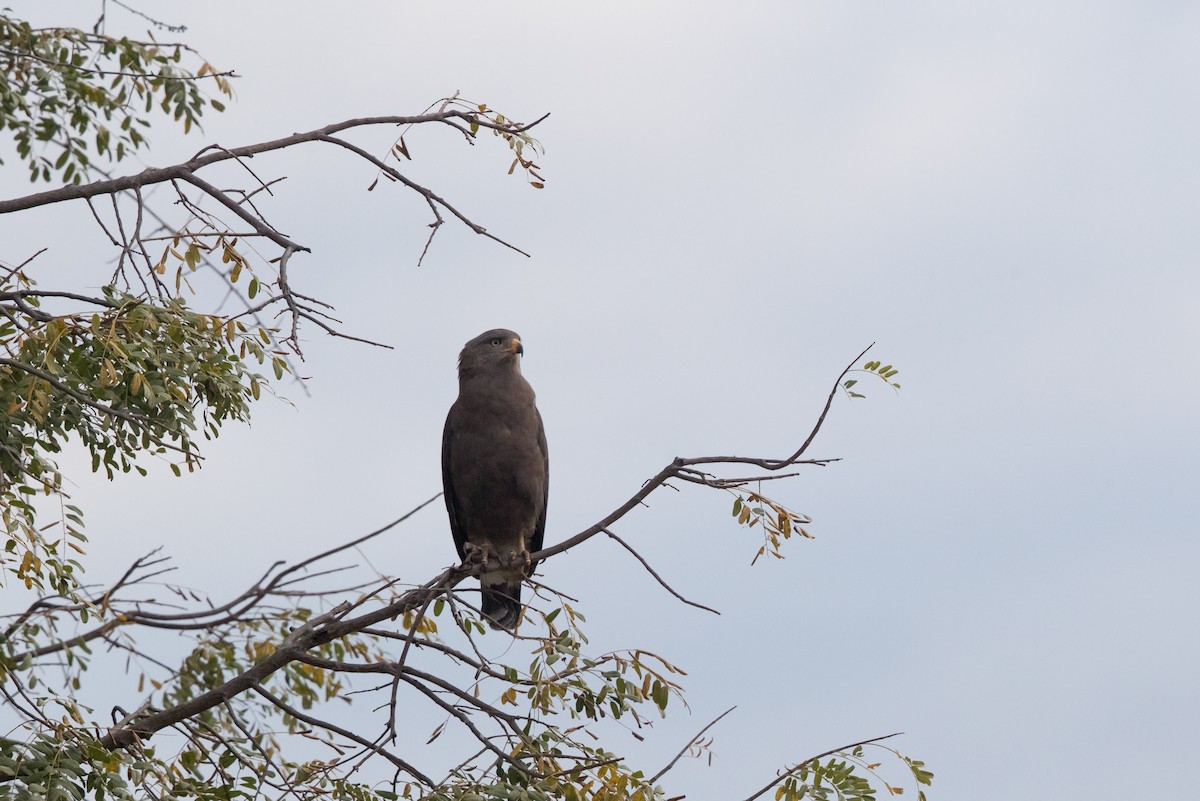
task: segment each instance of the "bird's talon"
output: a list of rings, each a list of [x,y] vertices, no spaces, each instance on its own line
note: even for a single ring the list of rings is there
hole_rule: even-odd
[[[463,563],[467,565],[472,565],[477,564],[481,567],[486,567],[488,560],[488,553],[487,549],[470,542],[466,542],[463,547],[464,553]]]

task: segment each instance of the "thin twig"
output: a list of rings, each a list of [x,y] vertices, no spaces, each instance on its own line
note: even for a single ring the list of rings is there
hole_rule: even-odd
[[[653,785],[658,779],[669,771],[700,739],[709,729],[737,708],[736,705],[726,710],[705,726],[688,742],[668,764],[652,777],[648,780],[648,784]]]
[[[428,786],[433,786],[433,780],[404,760],[378,745],[372,743],[364,738],[331,722],[322,720],[309,716],[289,705],[258,684],[254,684],[250,689],[262,696],[278,708],[295,719],[336,733],[380,755]]]
[[[621,538],[606,527],[603,532],[617,542],[633,555],[658,582],[663,587],[681,602],[694,607],[720,615],[719,611],[699,603],[691,601],[684,597],[667,584],[640,554]]]

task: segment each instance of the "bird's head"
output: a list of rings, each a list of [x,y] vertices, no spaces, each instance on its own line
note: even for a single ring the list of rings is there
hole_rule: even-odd
[[[487,372],[499,370],[512,370],[520,373],[519,360],[524,351],[519,335],[508,329],[494,329],[483,333],[466,343],[459,356],[459,372],[460,378],[480,372]]]

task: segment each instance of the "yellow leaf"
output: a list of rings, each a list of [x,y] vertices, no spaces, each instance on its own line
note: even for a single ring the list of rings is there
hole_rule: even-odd
[[[102,383],[106,385],[112,385],[118,382],[117,375],[114,364],[107,357],[102,362],[101,379]]]

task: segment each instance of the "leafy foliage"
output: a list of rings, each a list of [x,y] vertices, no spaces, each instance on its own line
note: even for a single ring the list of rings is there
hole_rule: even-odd
[[[251,332],[239,321],[191,312],[180,297],[165,298],[159,305],[106,286],[99,297],[85,298],[94,308],[90,313],[53,314],[42,307],[64,293],[38,291],[32,279],[18,269],[0,289],[0,402],[0,510],[8,537],[0,564],[28,587],[51,588],[66,595],[74,585],[78,562],[63,557],[66,547],[81,553],[81,511],[65,507],[61,527],[65,539],[53,542],[37,521],[35,496],[59,496],[62,482],[53,460],[73,436],[90,451],[93,469],[113,477],[117,471],[147,473],[137,461],[141,454],[164,458],[176,474],[197,467],[201,457],[196,432],[206,439],[216,437],[223,422],[247,420],[250,402],[261,395],[262,377],[248,368],[246,357],[263,364],[269,357],[278,373],[281,359],[264,349],[270,338],[264,330]]]
[[[151,125],[150,115],[156,108],[182,124],[184,132],[192,130],[206,109],[225,110],[222,101],[205,96],[199,84],[206,79],[222,96],[231,96],[230,74],[217,71],[185,45],[117,38],[70,28],[39,29],[6,13],[0,13],[0,124],[14,140],[19,158],[29,167],[31,180],[51,181],[55,176],[64,183],[82,183],[95,156],[120,161],[146,145],[146,131]],[[194,71],[182,65],[185,57],[200,62]]]

